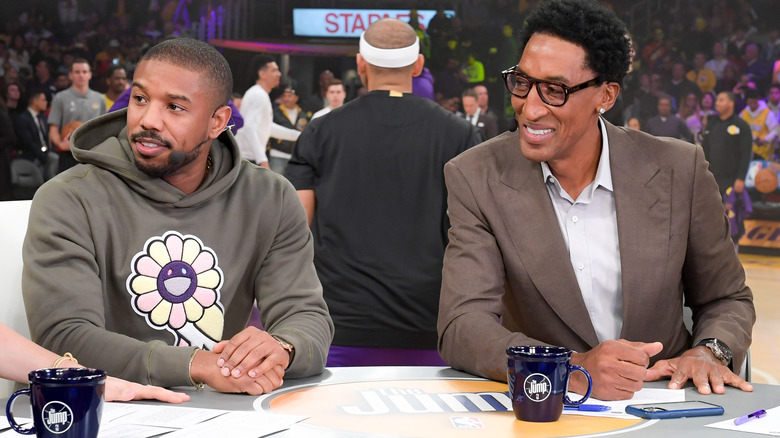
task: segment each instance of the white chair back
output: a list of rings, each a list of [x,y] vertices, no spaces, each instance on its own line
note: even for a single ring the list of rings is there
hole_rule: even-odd
[[[0,279],[4,280],[0,290],[4,297],[3,303],[0,307],[0,321],[25,337],[30,338],[29,330],[22,295],[21,281],[22,273],[22,246],[27,227],[31,201],[8,201],[0,202]],[[0,378],[0,398],[10,396],[15,383]]]

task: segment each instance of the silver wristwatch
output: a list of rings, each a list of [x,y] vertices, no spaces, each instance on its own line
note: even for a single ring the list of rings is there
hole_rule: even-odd
[[[726,344],[719,340],[715,338],[709,338],[699,341],[694,347],[704,346],[710,349],[715,357],[722,362],[724,366],[730,366],[732,359],[732,353],[730,349]]]

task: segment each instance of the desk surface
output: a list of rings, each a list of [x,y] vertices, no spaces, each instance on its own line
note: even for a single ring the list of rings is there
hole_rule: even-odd
[[[724,416],[655,420],[624,420],[567,415],[554,423],[530,423],[515,421],[513,412],[479,412],[479,408],[458,412],[404,414],[399,412],[399,404],[391,406],[393,400],[404,400],[403,396],[392,398],[403,392],[434,397],[449,393],[491,393],[507,391],[506,383],[493,382],[448,368],[436,367],[362,367],[357,368],[329,368],[321,375],[305,379],[287,380],[282,388],[262,397],[234,394],[222,394],[209,389],[198,391],[184,388],[192,399],[183,406],[238,411],[252,411],[256,406],[262,411],[310,416],[307,420],[273,436],[286,438],[321,437],[325,438],[434,437],[530,437],[575,436],[600,437],[604,436],[656,438],[691,437],[698,433],[706,433],[707,438],[754,437],[761,435],[703,427],[704,425],[744,415],[759,409],[767,409],[780,405],[780,385],[754,384],[755,392],[749,393],[728,387],[725,395],[702,396],[689,384],[685,389],[686,400],[702,400],[724,406]],[[484,427],[481,431],[455,428],[455,418],[475,419]],[[29,415],[29,406],[17,402],[14,410],[19,415]],[[365,396],[373,391],[381,393],[384,404]],[[646,387],[665,388],[667,381],[646,383]],[[424,410],[424,405],[405,407],[414,411]],[[344,412],[367,413],[372,415],[348,415]],[[1,399],[3,407],[8,399]],[[143,401],[154,405],[159,402]],[[339,413],[329,416],[328,411]]]
[[[704,425],[739,416],[763,408],[770,408],[780,404],[780,386],[756,384],[753,394],[728,387],[725,395],[701,396],[691,385],[685,388],[687,400],[702,400],[721,405],[725,410],[724,416],[675,419],[655,421],[641,420],[622,420],[577,416],[565,416],[557,423],[527,423],[516,421],[512,412],[489,412],[479,413],[484,420],[485,435],[476,434],[474,430],[456,430],[450,420],[455,416],[473,413],[413,414],[401,414],[395,409],[383,420],[381,415],[357,415],[321,420],[315,416],[274,437],[376,437],[399,436],[399,432],[387,433],[398,428],[388,426],[402,423],[409,426],[403,430],[417,430],[400,436],[488,436],[492,437],[511,436],[561,436],[560,431],[565,430],[564,436],[592,436],[669,437],[690,436],[704,432],[710,438],[742,436],[756,437],[752,434],[703,427]],[[188,406],[216,408],[230,410],[252,410],[255,404],[268,412],[310,414],[305,412],[291,412],[282,408],[285,404],[278,402],[284,398],[297,397],[301,405],[334,406],[338,404],[353,406],[352,411],[378,409],[377,405],[369,406],[367,399],[356,400],[355,392],[370,387],[366,382],[375,382],[377,387],[408,388],[425,387],[426,383],[445,381],[466,385],[482,382],[491,391],[506,391],[506,384],[492,382],[448,368],[432,367],[365,367],[361,368],[329,368],[321,375],[310,378],[286,381],[283,387],[271,394],[258,398],[245,395],[222,394],[209,390],[187,392],[192,396]],[[424,419],[425,415],[445,418],[437,432],[432,431]],[[314,402],[306,398],[306,388],[329,391],[321,392],[327,399]],[[647,383],[648,387],[666,388],[667,381]],[[342,398],[343,392],[352,392],[353,399]],[[592,425],[602,423],[602,431],[594,431]],[[285,406],[294,406],[297,401],[291,400]],[[353,430],[367,430],[373,433],[360,433]],[[335,425],[336,429],[322,424]],[[346,389],[339,394],[339,387]],[[404,381],[417,382],[408,385]]]

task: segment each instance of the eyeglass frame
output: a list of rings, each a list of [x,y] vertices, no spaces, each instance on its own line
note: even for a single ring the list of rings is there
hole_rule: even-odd
[[[548,81],[534,78],[522,73],[516,71],[516,67],[514,66],[501,72],[505,86],[510,93],[519,98],[527,98],[532,88],[536,85],[536,90],[542,101],[546,104],[555,107],[560,107],[566,104],[570,94],[590,87],[602,83],[599,76],[575,86],[569,87],[562,83],[553,81]],[[561,87],[564,92],[564,97],[563,102],[559,104],[555,104],[548,102],[541,91],[540,85],[542,83]],[[528,91],[524,96],[520,96],[511,90],[507,80],[509,75],[520,76],[528,80],[530,82]]]

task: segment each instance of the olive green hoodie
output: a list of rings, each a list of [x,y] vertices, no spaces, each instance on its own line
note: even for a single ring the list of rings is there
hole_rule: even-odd
[[[210,147],[212,168],[202,186],[188,196],[162,179],[150,177],[136,168],[133,153],[126,135],[126,110],[96,118],[79,128],[70,139],[74,157],[82,163],[42,185],[34,197],[24,248],[23,293],[33,340],[57,353],[71,352],[85,365],[104,369],[111,375],[146,384],[177,386],[190,384],[188,365],[195,347],[209,349],[218,341],[230,338],[244,328],[256,299],[265,329],[293,343],[296,353],[285,378],[313,375],[323,370],[333,330],[313,263],[313,247],[305,213],[293,187],[281,176],[240,159],[233,135],[225,132]]]

